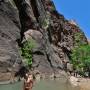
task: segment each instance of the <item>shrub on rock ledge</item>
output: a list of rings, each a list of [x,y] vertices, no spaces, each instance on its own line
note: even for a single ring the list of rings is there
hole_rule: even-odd
[[[31,40],[28,40],[23,43],[23,47],[21,49],[21,54],[25,61],[28,66],[31,66],[32,64],[32,50],[35,46],[35,41],[33,39],[29,39]]]

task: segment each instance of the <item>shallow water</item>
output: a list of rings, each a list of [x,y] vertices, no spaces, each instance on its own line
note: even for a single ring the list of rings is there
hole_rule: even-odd
[[[24,82],[23,81],[19,81],[21,82],[17,82],[12,84],[0,84],[0,90],[23,90],[23,86]]]
[[[79,90],[78,87],[75,87],[71,86],[67,80],[62,79],[60,80],[43,80],[36,82],[32,90]],[[17,82],[13,84],[10,84],[0,85],[0,90],[23,90],[23,82]]]
[[[45,80],[43,81],[44,80],[41,81],[36,84],[35,85],[33,88],[33,90],[79,90],[79,88],[77,87],[71,86],[69,83],[69,82],[62,80]]]

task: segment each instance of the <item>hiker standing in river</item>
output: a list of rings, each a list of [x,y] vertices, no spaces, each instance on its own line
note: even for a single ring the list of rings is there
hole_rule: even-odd
[[[25,82],[24,87],[25,89],[23,90],[32,90],[33,85],[33,81],[34,81],[33,79],[33,75],[31,74],[26,74]]]

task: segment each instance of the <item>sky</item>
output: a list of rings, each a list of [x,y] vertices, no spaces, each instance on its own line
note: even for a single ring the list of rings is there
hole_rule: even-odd
[[[53,0],[57,10],[59,10],[57,11],[64,15],[65,18],[70,20],[73,19],[74,19],[83,31],[85,33],[86,37],[90,39],[90,0]]]

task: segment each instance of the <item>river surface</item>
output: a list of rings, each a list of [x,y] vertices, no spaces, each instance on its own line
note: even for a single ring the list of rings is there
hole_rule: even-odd
[[[62,79],[60,80],[42,80],[37,82],[36,81],[32,90],[79,90],[78,87],[75,87],[71,86],[67,80]],[[23,90],[23,82],[17,82],[13,84],[8,84],[0,85],[0,90]]]
[[[12,84],[8,83],[10,84],[0,84],[0,90],[23,90],[24,83],[25,82],[22,81],[18,82]]]
[[[39,82],[34,85],[33,90],[79,90],[79,88],[77,87],[71,86],[68,81],[64,81],[63,79],[61,80],[44,80],[43,82],[43,80]]]

